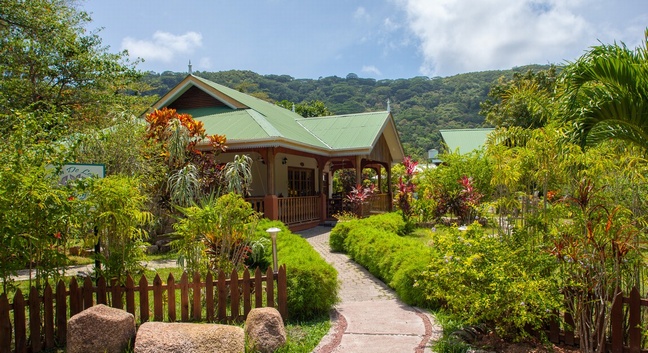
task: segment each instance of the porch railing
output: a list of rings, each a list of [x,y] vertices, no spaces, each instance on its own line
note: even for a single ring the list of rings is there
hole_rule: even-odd
[[[264,205],[264,198],[262,197],[250,197],[245,199],[248,201],[256,212],[263,213],[264,213],[265,210]]]
[[[321,196],[307,196],[305,197],[294,197],[278,198],[278,212],[279,218],[284,224],[289,225],[303,223],[320,220],[321,216]]]
[[[370,199],[371,211],[374,212],[388,212],[389,210],[389,194],[385,193],[380,193],[382,194],[377,194],[373,195]]]

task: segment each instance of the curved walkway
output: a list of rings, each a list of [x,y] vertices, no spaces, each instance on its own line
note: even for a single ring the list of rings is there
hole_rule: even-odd
[[[345,254],[330,252],[329,242],[330,227],[317,227],[297,233],[303,237],[330,263],[337,269],[340,282],[340,303],[336,305],[331,329],[313,352],[325,353],[351,352],[355,353],[404,352],[431,352],[430,342],[439,338],[442,332],[432,316],[417,308],[409,306],[400,301],[392,290],[359,265],[354,262]]]

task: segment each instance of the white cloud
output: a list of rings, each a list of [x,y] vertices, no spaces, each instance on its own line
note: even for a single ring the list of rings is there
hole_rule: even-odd
[[[207,70],[212,68],[212,65],[211,58],[207,57],[201,57],[199,61],[199,68],[202,70]]]
[[[370,15],[369,15],[364,7],[358,7],[354,13],[354,15],[353,17],[358,20],[368,20],[370,17]]]
[[[395,0],[406,11],[409,29],[416,37],[420,43],[420,51],[425,59],[419,71],[429,76],[454,74],[460,72],[507,68],[534,63],[561,63],[566,57],[566,53],[581,42],[590,33],[590,28],[586,20],[578,14],[576,6],[583,1],[568,2],[560,0],[502,0],[481,1],[463,0]]]
[[[172,61],[176,54],[185,53],[192,53],[197,48],[202,46],[202,34],[195,32],[190,32],[180,35],[175,35],[171,33],[160,31],[156,31],[153,35],[152,39],[148,40],[143,40],[127,37],[122,40],[122,49],[126,49],[132,57],[138,57],[152,61],[161,61],[167,63]]]
[[[363,66],[361,70],[361,72],[369,74],[377,75],[378,76],[382,76],[382,74],[380,70],[376,67],[372,65],[367,65],[369,66]]]

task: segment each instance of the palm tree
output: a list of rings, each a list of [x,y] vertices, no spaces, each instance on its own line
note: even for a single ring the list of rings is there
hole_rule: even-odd
[[[633,50],[627,48],[624,43],[618,44],[596,46],[577,60],[566,67],[563,78],[565,86],[564,115],[572,130],[572,138],[583,147],[611,139],[618,139],[633,143],[644,149],[648,148],[648,30],[647,28],[643,45]]]

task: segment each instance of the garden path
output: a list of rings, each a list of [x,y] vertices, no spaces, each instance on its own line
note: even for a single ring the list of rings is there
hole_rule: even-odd
[[[176,260],[172,259],[173,260],[154,260],[150,261],[142,262],[142,265],[151,270],[161,268],[172,268],[178,266]],[[82,273],[93,273],[94,268],[94,264],[88,264],[86,265],[82,265],[70,266],[65,269],[65,276],[77,276]],[[13,277],[14,280],[19,281],[29,280],[29,269],[18,270],[17,276]],[[32,276],[35,276],[35,270],[32,270]]]
[[[394,292],[365,269],[350,259],[346,254],[331,252],[329,244],[330,227],[319,226],[308,230],[297,232],[319,252],[324,259],[336,268],[341,285],[339,294],[341,301],[336,305],[331,329],[313,352],[328,353],[349,352],[360,353],[369,352],[373,353],[386,352],[431,352],[430,343],[441,336],[442,330],[433,317],[425,311],[408,305],[399,300]]]

